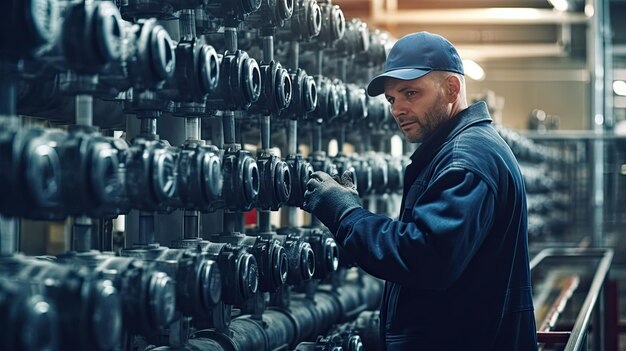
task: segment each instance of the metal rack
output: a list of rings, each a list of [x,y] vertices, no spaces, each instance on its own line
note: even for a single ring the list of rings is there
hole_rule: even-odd
[[[562,293],[551,305],[561,305],[560,313],[548,313],[542,320],[552,319],[550,330],[540,330],[537,334],[539,344],[546,350],[556,349],[570,351],[589,350],[589,335],[591,334],[592,350],[602,350],[608,339],[607,330],[605,323],[605,312],[610,302],[605,296],[605,286],[614,254],[613,250],[608,248],[553,248],[543,250],[532,259],[530,265],[533,278],[533,286],[536,290],[542,281],[547,281],[546,277],[554,276],[554,272],[561,277],[569,277],[576,275],[581,281],[577,288],[572,289],[571,284],[567,288],[571,293],[569,297],[564,299]],[[540,310],[542,306],[536,306],[536,310]],[[569,321],[575,316],[573,324]]]

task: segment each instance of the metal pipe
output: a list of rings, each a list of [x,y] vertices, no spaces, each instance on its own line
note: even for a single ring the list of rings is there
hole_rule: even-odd
[[[297,215],[297,207],[291,207],[291,206],[286,208],[287,210],[287,215],[288,227],[294,227],[298,226]]]
[[[261,148],[264,150],[268,150],[271,148],[270,141],[270,117],[269,115],[265,115],[260,117],[261,119]]]
[[[289,120],[288,122],[287,145],[287,155],[296,155],[298,152],[297,135],[297,131],[298,121],[296,120]]]
[[[196,37],[195,13],[193,9],[185,9],[180,11],[179,22],[180,35],[182,39],[192,39]]]
[[[323,72],[323,54],[322,50],[319,50],[317,53],[317,63],[316,61],[317,67],[317,75],[322,76]]]
[[[270,233],[271,231],[271,212],[267,210],[258,210],[257,219],[258,217],[258,233],[261,234],[266,233]]]
[[[237,29],[233,27],[225,27],[224,32],[226,50],[232,53],[233,53],[238,50],[237,35]]]
[[[588,28],[588,36],[587,40],[588,46],[588,63],[592,78],[591,83],[592,98],[591,105],[591,128],[598,137],[593,142],[593,193],[592,197],[593,209],[593,215],[592,244],[596,247],[604,246],[605,239],[603,227],[604,219],[604,142],[602,138],[604,132],[606,111],[605,110],[605,96],[606,78],[604,69],[605,53],[605,36],[604,32],[607,28],[603,24],[606,19],[605,7],[604,4],[607,0],[588,0],[586,6],[591,6],[594,10],[594,14],[590,21]]]
[[[17,122],[16,111],[16,84],[14,80],[10,78],[8,73],[0,63],[0,124],[12,124]],[[0,214],[0,254],[11,254],[17,252],[19,248],[19,220],[12,218],[4,217]]]
[[[263,55],[263,60],[266,64],[267,63],[271,62],[274,58],[273,51],[274,53],[274,37],[272,36],[262,36],[261,39]]]
[[[312,142],[312,151],[314,152],[318,151],[322,151],[322,128],[321,124],[315,124],[314,129],[313,127]]]
[[[291,41],[290,43],[289,56],[289,60],[290,68],[295,71],[295,70],[299,68],[299,42],[295,41]]]
[[[224,145],[230,145],[235,144],[236,140],[235,135],[235,117],[233,111],[224,111],[222,119],[223,129]]]
[[[155,222],[154,213],[150,212],[141,211],[139,214],[139,230],[138,245],[147,245],[156,243],[155,226]]]
[[[345,139],[345,126],[346,125],[342,124],[341,125],[338,132],[337,141],[338,149],[338,153],[343,153],[344,149]]]
[[[141,118],[140,121],[141,122],[140,129],[140,133],[146,135],[157,135],[157,119],[155,118]]]
[[[195,210],[191,211],[184,211],[183,230],[183,239],[194,239],[200,237],[200,218],[199,211]]]
[[[200,118],[196,117],[187,117],[189,118],[185,118],[185,136],[186,140],[200,140],[201,123]]]
[[[337,61],[337,67],[338,71],[337,75],[341,80],[345,82],[347,79],[347,60],[346,58],[342,58]]]
[[[9,72],[1,72],[5,70],[0,70],[0,73],[2,73],[2,77],[0,77],[0,118],[15,117],[16,115],[16,85],[15,81],[7,76]]]
[[[91,95],[83,94],[78,94],[75,98],[75,104],[76,124],[84,126],[93,126],[93,98]]]
[[[223,227],[224,229],[222,234],[228,235],[236,232],[235,227],[236,227],[237,217],[237,213],[228,211],[224,211],[223,223]]]
[[[222,127],[223,120],[220,118],[214,118],[210,120],[211,122],[211,133],[212,143],[221,149],[225,148],[224,147],[224,134],[223,125]]]
[[[84,216],[80,216],[74,218],[72,229],[71,250],[78,252],[86,252],[92,249],[92,222],[91,218]]]
[[[20,235],[19,226],[19,222],[16,218],[4,217],[0,214],[0,255],[9,255],[19,251]]]

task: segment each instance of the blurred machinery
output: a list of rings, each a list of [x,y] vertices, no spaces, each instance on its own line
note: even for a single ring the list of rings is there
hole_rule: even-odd
[[[390,138],[397,132],[384,99],[367,97],[364,90],[367,79],[383,66],[390,38],[356,19],[346,20],[340,7],[327,0],[9,0],[0,16],[0,306],[0,350],[344,350],[377,350],[378,317],[376,312],[382,291],[382,283],[358,270],[316,218],[305,227],[301,210],[306,183],[313,171],[352,172],[364,204],[369,210],[394,215],[403,186],[403,169],[409,157],[390,157]],[[501,134],[524,161],[529,190],[530,214],[554,213],[569,201],[553,194],[561,185],[548,182],[540,162],[552,156],[503,128]],[[22,221],[64,221],[72,229],[67,252],[32,258],[19,253],[20,236],[38,240],[21,228]],[[530,229],[534,236],[543,233],[545,218],[530,218]],[[325,146],[331,138],[337,141],[338,153],[330,157]],[[257,225],[244,225],[244,212],[257,214]],[[125,223],[122,240],[114,240],[113,229]],[[283,216],[280,226],[272,219],[278,210]]]

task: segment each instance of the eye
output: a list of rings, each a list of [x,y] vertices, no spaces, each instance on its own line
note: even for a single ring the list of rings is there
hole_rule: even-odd
[[[392,106],[395,100],[394,98],[388,97],[387,100]]]
[[[406,94],[407,97],[411,97],[416,95],[417,93],[417,91],[407,91]]]

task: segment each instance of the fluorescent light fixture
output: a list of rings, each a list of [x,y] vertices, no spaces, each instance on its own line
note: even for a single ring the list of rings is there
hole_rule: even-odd
[[[568,10],[569,6],[568,1],[566,0],[548,0],[549,3],[553,6],[555,10],[563,12]]]
[[[483,69],[479,64],[474,61],[470,59],[463,59],[462,62],[464,67],[465,75],[470,78],[474,80],[480,81],[485,79],[485,73]]]
[[[613,90],[615,94],[622,96],[626,96],[626,81],[620,80],[618,80],[613,82]]]

